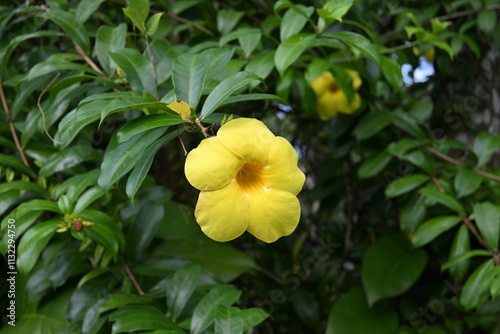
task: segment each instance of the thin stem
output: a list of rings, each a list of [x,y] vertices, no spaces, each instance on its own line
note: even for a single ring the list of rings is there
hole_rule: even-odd
[[[73,41],[74,46],[77,52],[93,70],[98,73],[104,76],[105,76],[104,72],[96,65],[90,57],[88,57],[84,50],[75,42]]]
[[[201,130],[205,137],[206,138],[210,137],[209,136],[207,132],[207,128],[204,127],[201,123],[200,119],[198,118],[196,118],[195,123],[196,126]]]
[[[45,93],[52,85],[58,78],[60,75],[60,71],[52,80],[49,84],[42,92],[39,96],[38,98],[37,105],[42,115],[43,122],[43,126],[46,134],[50,139],[53,142],[57,144],[65,144],[62,142],[60,142],[53,139],[53,138],[48,131],[48,130],[46,126],[45,114],[41,106],[41,101],[42,97]]]
[[[484,10],[491,11],[495,10],[500,9],[500,4],[494,4],[496,5],[492,5],[484,7],[485,8],[470,9],[454,13],[441,16],[436,18],[436,19],[440,21],[444,21],[461,17],[473,14],[480,12]],[[389,37],[400,33],[405,31],[404,28],[400,28],[385,33],[381,36],[385,37]],[[422,21],[422,25],[430,24],[431,20],[432,19],[429,19],[423,22]]]
[[[127,275],[133,284],[137,291],[140,295],[145,295],[145,294],[137,281],[131,271],[127,264],[125,264],[124,267],[124,269]]]
[[[493,257],[496,264],[499,265],[500,263],[500,256],[492,249],[490,247],[481,236],[475,227],[470,221],[464,214],[459,214],[459,215],[463,222],[485,249],[491,253]]]
[[[155,89],[156,97],[158,101],[160,100],[159,97],[157,85],[157,79],[154,64],[154,57],[151,50],[149,42],[147,33],[144,34],[145,37],[147,49],[149,55],[150,61],[153,77]]]
[[[262,273],[276,282],[281,285],[284,285],[284,283],[281,279],[271,272],[265,268],[261,267],[259,269]]]
[[[20,144],[19,140],[17,136],[11,115],[5,96],[1,79],[0,80],[0,97],[2,101],[3,106],[8,119],[9,126],[12,134],[13,139],[20,154],[22,160],[24,164],[28,167],[30,167],[23,150]]]

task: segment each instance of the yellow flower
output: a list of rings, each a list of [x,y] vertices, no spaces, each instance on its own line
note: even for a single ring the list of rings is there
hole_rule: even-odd
[[[433,47],[427,51],[422,55],[425,57],[428,62],[433,63],[435,59],[435,48]],[[420,55],[420,52],[418,48],[419,47],[414,46],[412,49],[413,54],[417,57],[421,56]]]
[[[276,241],[280,237],[288,235],[294,231],[300,219],[300,205],[296,196],[301,191],[306,177],[297,166],[298,156],[291,144],[284,137],[275,137],[261,121],[254,119],[239,118],[224,124],[219,130],[217,136],[204,139],[199,146],[188,154],[185,165],[185,174],[192,186],[201,190],[195,211],[196,220],[205,234],[212,239],[220,242],[233,240],[247,231],[259,239],[268,243]]]
[[[361,99],[358,93],[355,92],[354,99],[349,103],[347,98],[337,84],[331,72],[326,71],[311,82],[311,87],[316,94],[317,98],[317,112],[322,120],[327,120],[335,117],[338,113],[351,114],[359,108],[361,104]],[[353,89],[357,91],[362,83],[359,73],[353,70],[345,69],[346,72],[351,76]]]

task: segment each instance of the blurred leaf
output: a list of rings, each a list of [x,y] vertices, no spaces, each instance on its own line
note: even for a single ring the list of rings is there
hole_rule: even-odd
[[[361,287],[356,287],[351,289],[345,294],[337,300],[332,309],[329,316],[326,329],[326,334],[385,334],[394,332],[398,326],[398,318],[397,314],[388,303],[382,302],[371,308],[367,305],[365,293]]]
[[[458,172],[455,177],[454,183],[455,189],[457,192],[457,198],[464,197],[473,193],[478,189],[482,181],[482,177],[471,169],[464,167],[466,168],[461,168]]]
[[[473,212],[477,226],[481,235],[484,239],[487,244],[494,250],[498,250],[499,245],[500,231],[500,214],[492,203],[488,202],[484,202],[482,203],[476,203],[474,206]]]
[[[467,251],[452,258],[451,258],[445,263],[441,266],[441,271],[443,271],[449,268],[454,265],[459,263],[472,257],[478,256],[482,256],[489,257],[492,255],[487,250],[481,249],[475,249],[477,250],[473,250]]]
[[[254,73],[262,79],[266,79],[274,68],[274,59],[275,51],[268,51],[257,56],[249,61],[245,67],[245,71],[248,72]],[[250,84],[250,88],[255,88],[260,82],[257,80]]]
[[[495,260],[491,259],[486,261],[473,272],[466,282],[461,292],[460,297],[460,304],[468,311],[473,308],[478,307],[487,299],[489,294],[489,290],[487,284],[488,283],[485,279],[489,270],[491,270],[494,266],[494,261]]]
[[[247,309],[243,309],[240,311],[242,311],[241,315],[242,315],[244,321],[244,325],[243,330],[245,331],[257,325],[269,317],[269,314],[259,308],[251,308]]]
[[[409,115],[414,119],[422,123],[424,123],[429,120],[433,112],[433,110],[434,106],[432,101],[417,101],[417,102],[409,111]]]
[[[168,330],[170,329],[175,330],[179,333],[184,333],[178,326],[165,317],[165,315],[155,307],[147,305],[132,305],[123,307],[113,312],[109,316],[109,320],[113,322],[112,334],[118,333],[138,331],[143,332],[149,330],[157,330],[161,329]]]
[[[412,243],[414,247],[421,247],[425,245],[435,239],[436,237],[460,223],[461,218],[457,216],[441,216],[429,220],[423,223],[417,230],[414,235],[412,239]]]
[[[496,24],[497,19],[495,11],[489,10],[484,10],[480,12],[479,12],[477,16],[477,27],[485,33],[488,34],[493,31],[494,28]]]
[[[215,88],[208,96],[203,106],[200,115],[201,120],[216,110],[219,106],[223,104],[231,94],[240,89],[244,87],[254,80],[260,79],[258,76],[252,73],[243,71],[238,73],[235,75],[224,80],[218,84]]]
[[[192,109],[196,110],[200,98],[204,87],[211,56],[207,53],[203,53],[201,54],[184,54],[174,60],[172,70],[172,77],[176,99],[187,102]]]
[[[381,60],[381,66],[382,72],[385,77],[392,87],[394,91],[399,91],[403,84],[403,78],[400,66],[396,61],[391,58],[382,55]]]
[[[263,101],[268,100],[277,101],[286,104],[286,100],[276,95],[270,94],[244,94],[240,95],[236,95],[228,97],[221,106],[228,105],[233,103],[249,101]]]
[[[388,154],[386,150],[384,150],[379,153],[372,156],[365,160],[360,166],[358,170],[358,175],[361,179],[370,177],[375,175],[381,172],[387,165],[391,161],[392,157]]]
[[[120,293],[115,293],[108,295],[105,301],[99,308],[99,313],[103,313],[113,309],[119,308],[127,305],[134,304],[147,304],[151,303],[152,299],[151,297],[129,293],[125,293],[119,292]]]
[[[406,204],[403,208],[401,213],[400,220],[400,227],[403,232],[407,235],[409,235],[415,231],[416,229],[424,219],[426,215],[427,211],[425,197],[418,194],[414,193],[411,198]]]
[[[354,96],[354,91],[352,85],[352,77],[342,68],[335,66],[331,66],[330,70],[333,74],[335,81],[335,82],[345,95],[346,96],[349,103],[353,101],[355,94]]]
[[[122,143],[127,141],[136,135],[145,131],[155,129],[160,127],[164,127],[166,132],[168,126],[172,125],[176,125],[186,123],[179,115],[167,114],[160,114],[156,115],[149,115],[140,117],[133,120],[126,124],[121,128],[117,132],[118,143]]]
[[[74,205],[75,204],[71,201],[69,199],[65,194],[61,195],[57,203],[60,210],[62,214],[69,214],[73,213]]]
[[[385,190],[386,198],[391,198],[406,193],[415,189],[420,186],[424,183],[429,180],[428,176],[421,174],[414,174],[412,175],[404,176],[393,181],[387,186]]]
[[[275,65],[282,78],[287,68],[295,62],[299,57],[307,48],[309,44],[316,36],[312,34],[300,33],[290,36],[279,45],[276,51],[274,58]]]
[[[127,181],[126,188],[126,194],[134,204],[134,197],[139,188],[147,175],[152,164],[154,158],[158,150],[162,148],[165,144],[169,142],[185,130],[183,129],[174,131],[163,137],[158,140],[145,150],[140,157],[138,162],[132,171]]]
[[[98,179],[99,186],[107,193],[112,185],[132,169],[137,163],[144,150],[148,148],[153,143],[166,131],[163,127],[155,130],[147,130],[136,135],[126,142],[118,143],[116,132],[106,150],[103,161],[101,165],[101,173]]]
[[[361,35],[353,32],[345,31],[338,31],[331,33],[323,34],[324,36],[338,39],[347,44],[356,55],[363,54],[368,58],[376,63],[376,64],[381,65],[381,57],[375,45],[371,43],[368,39]]]
[[[262,34],[260,30],[258,29],[254,29],[256,30],[248,30],[247,29],[245,33],[240,33],[238,37],[238,41],[240,45],[244,55],[247,58],[251,55],[254,50],[258,45],[261,39]]]
[[[159,225],[162,221],[165,213],[163,205],[153,202],[147,202],[140,207],[132,219],[128,232],[126,240],[126,246],[127,244],[126,253],[133,257],[139,258],[151,242]]]
[[[118,253],[119,246],[118,242],[112,230],[105,225],[100,222],[91,221],[95,224],[93,226],[83,228],[84,233],[107,248],[111,252],[114,254]]]
[[[449,195],[441,192],[436,188],[434,187],[432,188],[423,188],[419,190],[420,195],[421,194],[430,200],[438,203],[450,209],[459,213],[465,213],[464,209],[458,201]]]
[[[288,9],[283,16],[281,21],[280,30],[280,40],[283,42],[289,37],[300,32],[303,28],[311,16],[314,12],[314,7],[310,6],[307,7],[302,5],[294,5],[293,7]]]
[[[104,2],[104,0],[83,0],[78,3],[76,10],[78,14],[77,18],[79,22],[83,24],[99,7],[102,2]]]
[[[420,146],[419,142],[407,138],[403,138],[397,142],[393,142],[387,147],[387,151],[392,155],[402,159],[408,151]]]
[[[90,50],[90,42],[87,30],[79,20],[77,20],[75,16],[69,12],[57,9],[44,12],[43,16],[49,19],[55,23],[63,29],[69,36],[76,43],[81,46],[84,51],[89,52]]]
[[[494,153],[499,149],[500,145],[500,136],[494,136],[487,132],[482,132],[477,136],[473,146],[473,151],[478,157],[477,167],[481,167],[488,163]]]
[[[311,329],[318,329],[320,324],[320,317],[319,304],[317,299],[315,295],[311,292],[300,289],[292,293],[291,300],[294,309],[296,313],[302,321],[304,323]]]
[[[357,140],[360,141],[367,139],[375,135],[391,123],[391,121],[386,113],[375,110],[372,110],[363,116],[361,120],[357,125],[353,131],[353,133]]]
[[[495,268],[490,269],[486,275],[487,279],[489,278],[488,282],[490,287],[490,293],[492,297],[493,301],[494,300],[500,295],[500,267],[498,266],[493,267]]]
[[[121,49],[124,48],[127,29],[126,23],[122,23],[117,26],[113,28],[108,26],[102,25],[99,28],[96,35],[95,50],[98,61],[106,72],[111,73],[116,70],[116,64],[112,62],[109,56],[108,57],[108,52],[116,52]]]
[[[152,36],[157,31],[160,20],[164,12],[160,12],[155,14],[149,18],[146,24],[146,32],[148,36]]]
[[[47,190],[42,188],[34,183],[26,181],[10,181],[12,182],[2,183],[0,185],[0,194],[8,192],[12,190],[23,191],[29,191],[35,193],[42,194],[40,195],[45,195],[47,194]]]
[[[124,72],[128,80],[133,91],[135,91],[138,95],[142,95],[142,92],[145,91],[151,94],[155,94],[155,87],[150,62],[141,54],[137,50],[128,48],[122,48],[115,52],[109,51],[107,53],[109,57],[113,60],[123,73]]]
[[[175,272],[175,274],[172,279],[167,282],[167,300],[168,310],[171,315],[173,320],[176,321],[182,312],[198,284],[202,271],[200,265],[190,265],[184,266]]]
[[[468,230],[465,225],[461,225],[456,234],[449,252],[449,260],[453,259],[459,255],[467,253],[470,249],[470,238]],[[461,281],[465,276],[469,267],[469,259],[465,259],[448,268],[451,276],[457,281]]]
[[[404,112],[401,110],[397,110],[387,113],[387,114],[394,124],[414,137],[421,140],[424,140],[428,138],[428,136],[419,125],[409,114]]]
[[[81,144],[82,145],[73,146],[67,149],[60,152],[55,153],[51,155],[46,164],[42,166],[40,170],[39,175],[46,178],[58,172],[64,171],[81,163],[87,161],[98,161],[98,155],[96,151],[92,149],[89,144],[88,146]]]
[[[242,334],[243,332],[244,321],[241,315],[241,309],[234,307],[226,307],[222,305],[218,305],[215,309],[214,313],[215,321],[215,334]]]
[[[17,269],[26,277],[36,263],[40,254],[43,250],[56,231],[57,227],[62,221],[61,219],[52,219],[36,225],[27,231],[23,236],[19,244],[18,251]]]
[[[222,35],[223,36],[233,30],[233,29],[244,15],[243,11],[230,10],[226,9],[222,9],[217,12],[217,28]]]
[[[219,73],[229,62],[233,56],[234,52],[234,48],[231,48],[230,50],[218,48],[212,48],[203,52],[210,55],[210,63],[207,74],[207,79],[210,79]]]
[[[318,25],[319,30],[322,31],[335,21],[339,21],[342,22],[342,18],[348,11],[352,5],[352,0],[346,0],[348,1],[340,0],[329,0],[323,7],[316,10],[320,18]]]
[[[381,238],[372,245],[364,255],[362,267],[362,281],[367,295],[368,305],[373,305],[376,301],[398,295],[402,293],[412,286],[417,280],[424,269],[427,262],[427,253],[422,250],[413,250],[410,241],[403,237],[398,235],[388,235]]]
[[[232,305],[235,301],[239,299],[241,292],[237,290],[231,285],[217,285],[210,290],[200,301],[194,310],[190,326],[191,334],[200,334],[211,325],[214,321],[215,316],[214,312],[217,306],[221,305],[228,307]]]
[[[0,154],[0,166],[5,167],[10,167],[17,170],[18,171],[27,174],[31,176],[35,176],[35,174],[32,169],[24,164],[23,162],[16,158],[8,155],[2,154]]]

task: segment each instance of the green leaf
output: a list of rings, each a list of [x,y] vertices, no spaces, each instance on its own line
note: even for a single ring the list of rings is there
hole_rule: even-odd
[[[110,234],[102,228],[98,228],[97,232],[103,234],[103,236],[109,236],[108,248],[113,249],[114,239],[117,241],[120,248],[123,251],[125,244],[125,239],[121,229],[116,222],[116,221],[101,211],[87,209],[79,212],[79,217],[84,220],[89,221],[95,223],[91,227],[85,228],[85,231],[88,231],[96,226],[101,225],[111,232]]]
[[[145,99],[133,97],[128,97],[126,98],[120,98],[112,100],[105,106],[101,109],[101,119],[99,125],[100,126],[106,117],[114,113],[115,113],[127,110],[139,110],[144,109],[163,110],[170,111],[166,103],[160,102],[152,102]]]
[[[8,192],[13,190],[22,191],[29,191],[35,193],[37,193],[43,195],[47,195],[47,190],[37,185],[37,184],[26,181],[13,181],[5,183],[0,183],[0,194]]]
[[[123,11],[126,16],[132,21],[133,25],[137,28],[143,33],[147,30],[144,23],[145,19],[142,19],[140,13],[136,10],[132,8],[123,8]]]
[[[119,308],[127,305],[134,304],[147,304],[151,303],[152,299],[151,297],[136,294],[119,292],[108,295],[105,301],[99,308],[99,313],[103,313],[113,309]]]
[[[55,232],[58,226],[62,221],[61,219],[53,219],[36,225],[27,231],[23,236],[18,247],[18,255],[17,266],[19,271],[26,276],[37,262],[39,256]]]
[[[257,325],[263,321],[270,316],[270,315],[261,309],[259,308],[250,308],[248,309],[242,309],[242,316],[244,321],[244,325],[243,330],[245,331]]]
[[[417,230],[414,235],[412,239],[412,243],[414,247],[421,247],[425,245],[435,239],[436,237],[460,223],[461,218],[457,216],[441,216],[429,220],[423,223]]]
[[[152,241],[159,226],[162,222],[165,215],[165,211],[163,205],[150,201],[141,206],[136,212],[132,219],[126,239],[126,243],[127,247],[126,251],[131,257],[139,258]]]
[[[150,61],[147,59],[135,49],[123,48],[114,52],[109,51],[107,54],[125,74],[129,82],[131,87],[138,95],[142,95],[142,92],[145,91],[151,94],[155,94],[155,89],[154,80],[151,68]]]
[[[32,169],[24,164],[23,162],[16,158],[8,155],[2,154],[0,154],[0,166],[5,167],[10,167],[18,171],[31,176],[34,178],[35,174]]]
[[[101,188],[100,187],[96,185],[88,190],[80,196],[74,208],[74,213],[78,213],[85,209],[86,208],[95,201],[104,195],[105,195]]]
[[[184,333],[179,327],[170,320],[166,318],[164,314],[155,307],[147,305],[132,305],[123,307],[113,312],[109,316],[109,320],[114,323],[112,329],[112,333],[135,332],[135,331],[142,332],[149,330],[158,330],[162,329],[167,330],[175,330],[179,333]]]
[[[378,133],[388,125],[392,122],[391,121],[386,113],[377,110],[373,110],[364,115],[363,117],[354,129],[353,133],[357,140],[360,141],[367,139]]]
[[[451,248],[450,247],[449,259],[453,259],[459,255],[467,253],[470,249],[470,238],[468,230],[466,226],[462,225],[458,230],[453,241]],[[451,276],[457,281],[460,281],[464,278],[469,266],[469,259],[464,259],[464,260],[448,267]]]
[[[261,54],[250,60],[245,67],[245,72],[251,72],[263,79],[266,79],[274,68],[274,60],[275,50],[269,51]],[[250,88],[256,87],[261,81],[256,80],[250,84]]]
[[[218,305],[215,309],[214,313],[215,321],[215,334],[243,334],[244,321],[241,314],[241,309],[234,307],[226,307],[222,305]]]
[[[207,80],[219,74],[220,71],[224,69],[224,68],[229,62],[233,56],[235,50],[232,48],[229,50],[218,48],[212,48],[202,52],[210,54],[210,63],[206,78]]]
[[[210,290],[200,301],[194,310],[190,326],[191,334],[200,334],[214,322],[214,312],[217,306],[220,305],[228,307],[238,300],[242,292],[237,290],[231,285],[217,285]]]
[[[100,173],[99,169],[95,169],[89,172],[76,175],[64,181],[57,189],[55,195],[57,197],[64,193],[66,194],[71,201],[76,202],[81,193],[88,187],[97,184],[97,180]]]
[[[346,96],[349,103],[351,103],[354,98],[354,92],[352,84],[352,78],[343,68],[335,66],[331,66],[331,72],[332,72],[335,79],[335,81],[339,87]]]
[[[500,294],[500,267],[498,266],[493,267],[495,268],[490,269],[488,273],[485,276],[488,278],[489,275],[489,278],[488,283],[489,281],[490,293],[494,301]]]
[[[386,188],[385,191],[386,198],[391,198],[408,192],[413,190],[417,188],[429,180],[428,176],[421,174],[414,174],[399,178],[390,183]]]
[[[117,254],[119,247],[118,241],[113,231],[105,225],[98,221],[89,220],[95,224],[93,226],[83,228],[84,233],[90,237],[94,240],[106,247],[113,255]],[[83,217],[80,215],[81,219]]]
[[[202,271],[201,266],[191,264],[182,267],[176,271],[172,279],[167,282],[166,291],[168,310],[174,321],[178,319],[198,284]]]
[[[427,253],[422,250],[413,250],[409,240],[399,235],[384,236],[374,243],[367,251],[363,259],[362,270],[362,277],[363,285],[367,294],[368,305],[372,306],[376,301],[398,295],[402,293],[412,286],[417,280],[423,271],[427,262]]]
[[[477,167],[481,167],[488,163],[494,153],[499,149],[500,145],[500,135],[496,136],[492,135],[487,132],[482,132],[477,136],[473,146],[473,151],[478,157]]]
[[[158,115],[153,115],[143,116],[135,119],[131,121],[122,127],[117,133],[118,143],[121,143],[130,140],[134,136],[144,131],[153,129],[161,127],[167,127],[172,125],[176,125],[186,123],[178,114],[160,114]]]
[[[382,302],[375,307],[370,308],[367,304],[365,293],[361,287],[354,287],[336,301],[330,313],[327,324],[326,330],[326,334],[381,334],[394,333],[398,325],[398,315],[388,303]]]
[[[99,186],[107,193],[110,187],[135,166],[143,152],[165,132],[165,129],[160,128],[153,130],[148,130],[138,134],[133,137],[128,141],[122,143],[118,143],[116,133],[112,138],[106,150],[103,161],[101,165],[101,173],[98,179]]]
[[[391,112],[387,113],[393,123],[400,128],[416,138],[422,140],[426,140],[428,136],[427,136],[426,132],[424,132],[415,119],[414,119],[407,113],[400,110],[396,110]]]
[[[231,94],[240,89],[244,87],[254,80],[261,79],[253,73],[242,71],[231,77],[225,79],[217,85],[214,89],[208,96],[203,106],[200,115],[201,120],[216,110],[219,106],[223,104]]]
[[[473,212],[477,226],[481,235],[487,244],[494,250],[498,250],[499,245],[500,229],[500,214],[492,203],[488,202],[481,203],[476,203],[474,206]]]
[[[95,50],[97,58],[102,67],[106,72],[110,73],[114,72],[116,68],[116,64],[112,62],[109,56],[108,57],[108,52],[116,52],[121,49],[124,48],[127,30],[127,27],[125,23],[122,23],[117,26],[113,28],[108,26],[102,25],[99,28],[96,35]]]
[[[342,18],[348,11],[352,5],[352,1],[329,0],[323,7],[316,10],[320,18],[318,25],[319,31],[324,31],[329,25],[335,21],[339,21],[342,22]]]
[[[457,192],[457,198],[464,197],[473,193],[478,189],[482,181],[482,177],[471,169],[466,167],[465,168],[461,168],[458,172],[455,177],[454,183],[455,189]]]
[[[423,188],[419,190],[420,195],[421,194],[430,200],[438,203],[456,212],[464,214],[465,211],[459,202],[455,199],[449,195],[441,192],[436,188],[434,187],[432,188]]]
[[[309,44],[316,36],[312,34],[303,33],[299,33],[289,37],[280,44],[277,49],[274,58],[275,65],[282,78],[287,68],[295,62],[298,58],[307,48]]]
[[[78,3],[76,10],[78,14],[77,18],[79,22],[83,24],[99,7],[102,2],[104,2],[104,0],[83,0]]]
[[[174,131],[163,137],[154,143],[147,149],[141,155],[137,164],[132,171],[127,181],[126,188],[126,193],[131,200],[134,204],[134,197],[139,188],[147,175],[157,151],[167,143],[184,131],[184,128],[179,130]]]
[[[391,58],[382,55],[381,60],[381,66],[382,72],[384,76],[392,87],[394,91],[399,91],[403,84],[403,78],[400,66],[396,61]]]
[[[379,153],[372,156],[365,160],[361,165],[358,170],[358,175],[361,179],[370,177],[375,175],[381,172],[387,165],[391,161],[392,157],[388,154],[386,150],[384,150]]]
[[[154,14],[152,17],[151,16],[148,20],[146,24],[146,32],[148,36],[152,36],[157,31],[160,20],[164,12]]]
[[[486,279],[488,272],[495,266],[493,258],[486,261],[473,272],[466,282],[461,292],[460,297],[460,303],[465,309],[467,311],[471,310],[472,308],[479,307],[482,303],[488,299],[489,291]]]
[[[404,138],[396,142],[391,143],[387,148],[387,151],[392,155],[401,159],[405,156],[406,152],[420,146],[418,145],[420,145],[417,141],[406,138]]]
[[[50,176],[60,171],[64,171],[81,163],[87,161],[98,161],[98,156],[97,152],[82,144],[74,146],[60,152],[55,153],[49,157],[48,161],[40,170],[39,175],[45,178]]]
[[[90,52],[90,42],[87,30],[79,20],[77,20],[75,16],[69,12],[57,9],[44,12],[43,16],[49,19],[55,23],[63,29],[69,36],[72,40],[82,47],[83,51]]]
[[[324,36],[338,39],[347,44],[356,55],[360,54],[364,54],[365,56],[379,65],[381,64],[381,58],[379,53],[375,45],[371,43],[368,39],[361,35],[353,32],[345,31],[338,31],[332,33],[324,34]]]
[[[228,97],[221,106],[229,105],[229,104],[233,103],[249,101],[253,101],[257,100],[262,101],[268,100],[277,101],[286,104],[287,102],[286,100],[276,95],[272,94],[244,94],[240,95],[236,95]]]
[[[432,101],[416,101],[416,103],[409,111],[409,115],[414,119],[421,123],[424,123],[429,120],[430,116],[432,115],[434,106]]]
[[[448,269],[452,266],[459,263],[472,257],[479,256],[491,257],[491,253],[489,251],[482,249],[478,249],[476,250],[471,250],[461,254],[449,259],[448,261],[441,266],[441,271]]]
[[[410,200],[406,204],[403,208],[400,218],[400,227],[403,232],[407,235],[409,235],[415,231],[416,229],[424,219],[426,215],[427,211],[425,198],[417,193],[413,193]]]
[[[240,34],[239,33],[238,40],[238,41],[245,57],[246,58],[250,57],[250,56],[255,49],[258,45],[261,39],[262,34],[260,30],[259,29],[255,29],[248,33]]]
[[[488,34],[493,31],[494,28],[496,24],[497,19],[495,11],[489,10],[484,10],[480,12],[479,11],[477,18],[477,27],[485,33]]]
[[[74,205],[75,204],[71,201],[69,199],[66,195],[61,195],[57,203],[60,211],[63,214],[69,214],[73,213]]]
[[[172,75],[176,100],[184,101],[188,103],[192,110],[196,110],[200,98],[204,87],[208,69],[211,58],[210,54],[206,53],[200,54],[184,54],[174,60],[173,64]]]
[[[238,11],[232,10],[222,9],[217,12],[217,28],[220,33],[223,36],[229,33],[237,24],[244,15],[244,11]]]
[[[296,5],[287,10],[283,16],[281,21],[280,30],[280,38],[282,42],[286,40],[289,37],[300,32],[303,28],[311,16],[314,12],[314,7],[310,6],[307,7],[302,5]]]
[[[150,5],[150,1],[148,0],[128,0],[128,3],[129,7],[137,12],[139,16],[139,18],[142,22],[146,21],[147,18],[149,14]]]

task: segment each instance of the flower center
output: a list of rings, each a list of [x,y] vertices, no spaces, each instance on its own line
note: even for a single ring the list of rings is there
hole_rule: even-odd
[[[262,172],[263,167],[259,164],[253,163],[245,163],[238,171],[235,178],[241,190],[245,193],[249,193],[258,188],[264,186],[264,182]]]
[[[339,89],[338,85],[334,82],[330,84],[328,88],[329,92],[333,94],[333,93],[337,93],[339,90]]]

